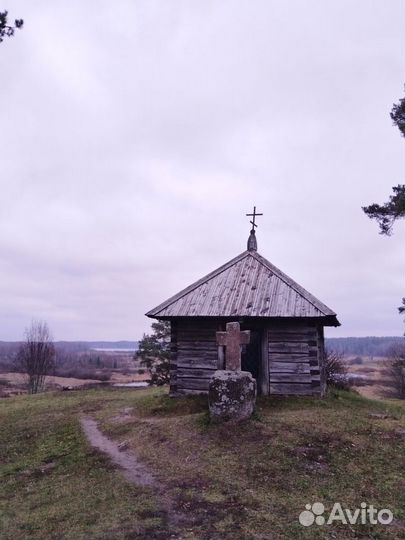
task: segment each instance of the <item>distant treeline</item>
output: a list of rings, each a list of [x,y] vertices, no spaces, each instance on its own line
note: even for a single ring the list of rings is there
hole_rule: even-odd
[[[129,365],[128,358],[132,358],[133,354],[138,348],[138,341],[120,341],[116,342],[102,341],[80,341],[75,342],[67,341],[58,341],[53,343],[55,344],[55,375],[60,375],[69,368],[79,368],[98,369],[109,368],[114,369]],[[21,342],[10,342],[0,341],[0,372],[14,371],[17,367],[17,355]]]
[[[405,351],[405,337],[347,337],[345,338],[326,338],[325,340],[327,349],[329,349],[345,355],[353,355],[379,357],[388,357],[393,348],[400,348]]]

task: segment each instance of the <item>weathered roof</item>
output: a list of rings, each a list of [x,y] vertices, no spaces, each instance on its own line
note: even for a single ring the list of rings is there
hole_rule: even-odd
[[[154,318],[199,317],[329,317],[332,325],[339,325],[335,313],[262,256],[255,251],[249,250],[244,252],[148,312],[146,316]]]

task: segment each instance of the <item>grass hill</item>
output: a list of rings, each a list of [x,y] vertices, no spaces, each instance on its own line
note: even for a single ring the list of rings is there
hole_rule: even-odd
[[[170,399],[165,390],[147,389],[143,390],[102,389],[86,391],[51,393],[5,399],[0,402],[0,461],[1,465],[0,534],[1,539],[158,539],[169,538],[220,539],[363,538],[395,539],[404,536],[402,494],[404,473],[403,446],[403,410],[397,403],[367,400],[353,393],[332,393],[325,400],[260,398],[254,419],[238,426],[213,425],[208,422],[206,398],[198,396]],[[302,527],[297,519],[307,503],[322,502],[328,510],[337,501],[352,509],[360,507],[361,502],[392,510],[396,519],[391,525],[333,525]],[[107,456],[90,446],[81,430],[80,419],[84,415],[96,420],[102,432],[126,451],[133,451],[159,482],[160,491],[148,486],[128,482]],[[171,504],[162,505],[162,493]],[[186,522],[174,519],[178,515],[186,516]]]

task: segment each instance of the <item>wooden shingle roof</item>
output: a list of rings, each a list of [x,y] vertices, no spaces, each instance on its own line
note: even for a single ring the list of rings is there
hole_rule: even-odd
[[[244,252],[148,312],[146,316],[154,318],[199,317],[255,317],[266,318],[273,317],[326,318],[323,323],[336,326],[340,324],[337,320],[335,313],[293,280],[254,250],[249,250]]]

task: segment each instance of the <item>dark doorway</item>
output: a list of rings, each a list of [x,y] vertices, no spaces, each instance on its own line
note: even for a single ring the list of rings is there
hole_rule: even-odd
[[[250,330],[250,343],[246,345],[242,346],[241,363],[242,371],[249,371],[256,380],[258,393],[260,393],[261,389],[260,379],[261,367],[262,336],[260,330]]]

